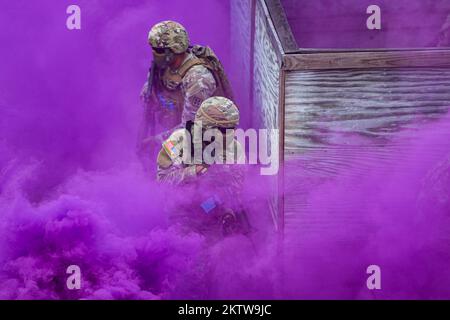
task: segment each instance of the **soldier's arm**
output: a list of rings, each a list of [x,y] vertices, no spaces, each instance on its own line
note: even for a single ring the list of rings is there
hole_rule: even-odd
[[[177,186],[187,182],[196,175],[196,170],[195,166],[183,167],[174,165],[169,168],[158,168],[157,173],[157,180],[164,183],[168,183],[174,186]]]
[[[189,166],[185,167],[181,165],[175,165],[165,151],[161,149],[158,155],[157,164],[157,180],[164,183],[168,183],[172,185],[177,186],[182,184],[188,182],[203,170],[202,166],[194,165]]]
[[[182,88],[184,95],[184,103],[182,115],[182,122],[193,121],[196,113],[203,101],[211,97],[216,89],[217,85],[213,75],[207,68],[202,65],[198,65],[193,67],[188,71],[183,79]]]
[[[205,67],[201,65],[198,65],[191,68],[184,77],[181,85],[184,96],[184,102],[181,120],[181,123],[174,127],[159,134],[155,139],[157,142],[161,142],[168,138],[169,135],[174,131],[178,129],[185,128],[185,124],[189,121],[193,121],[196,113],[203,101],[212,96],[217,86],[213,74]]]

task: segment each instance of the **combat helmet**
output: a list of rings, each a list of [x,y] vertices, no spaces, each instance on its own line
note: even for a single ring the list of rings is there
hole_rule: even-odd
[[[189,48],[190,42],[186,29],[179,23],[174,21],[167,20],[158,23],[152,27],[148,35],[148,40],[150,45],[155,49],[171,49],[173,53],[178,54],[185,52]]]
[[[194,123],[202,122],[200,123],[204,129],[213,128],[234,129],[239,123],[239,110],[235,103],[229,99],[224,97],[215,96],[207,99],[202,103],[196,114]]]
[[[222,134],[224,151],[217,153],[213,156],[214,160],[225,161],[232,160],[232,163],[240,162],[246,158],[242,147],[238,141],[234,139],[235,130],[239,123],[239,109],[233,101],[227,98],[219,96],[214,96],[203,101],[195,116],[193,132],[193,142],[194,146],[199,146],[201,142],[199,137],[203,137],[200,131],[205,132],[209,130],[219,130]],[[194,156],[194,161],[199,161],[200,159]]]

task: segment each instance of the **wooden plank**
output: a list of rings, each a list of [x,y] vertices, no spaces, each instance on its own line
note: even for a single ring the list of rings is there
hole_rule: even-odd
[[[251,120],[250,125],[254,127],[255,125],[255,120],[253,116],[255,111],[254,97],[255,93],[254,89],[255,85],[254,83],[255,77],[254,78],[255,62],[255,45],[256,23],[256,0],[246,0],[250,2],[250,12],[251,16],[250,23],[250,57],[249,55],[250,61],[250,71],[249,75],[250,79],[250,86],[249,91],[250,101],[250,107],[251,111],[250,114]]]
[[[276,54],[280,68],[282,63],[284,53],[282,45],[278,36],[276,30],[265,2],[265,0],[256,0],[255,17],[255,38],[256,36],[256,32],[264,30],[265,35],[267,43],[266,44],[271,48],[267,48],[272,51]]]
[[[269,129],[278,129],[279,125],[279,88],[280,78],[279,80],[281,62],[280,51],[280,47],[270,39],[273,31],[267,21],[268,18],[262,1],[258,1],[256,11],[255,29],[254,58],[254,68],[253,72],[254,78],[254,101],[256,114],[255,116],[259,117],[259,122],[262,127]],[[278,141],[273,142],[278,145]]]
[[[285,12],[280,0],[265,0],[266,5],[268,9],[271,19],[277,33],[279,39],[283,48],[284,53],[294,52],[298,50],[298,46],[295,39],[293,35],[289,24],[287,20]]]
[[[254,55],[253,84],[254,82],[253,95],[255,118],[261,127],[269,129],[278,129],[280,120],[279,115],[279,97],[280,71],[282,59],[282,48],[275,31],[267,9],[263,0],[256,1],[255,16]],[[272,196],[269,200],[269,206],[275,226],[279,231],[279,205],[278,192],[279,188],[278,183],[278,177],[275,176],[270,179],[270,184]],[[279,149],[279,139],[278,137],[273,141],[269,135],[269,144],[274,145]]]
[[[334,70],[320,71],[289,72],[286,79],[285,136],[285,152],[293,152],[303,146],[314,146],[321,143],[331,145],[338,142],[339,137],[345,142],[345,136],[351,134],[357,134],[362,138],[370,140],[375,138],[379,141],[385,140],[400,129],[409,127],[412,121],[424,121],[438,117],[447,111],[450,104],[450,69],[395,69],[363,70],[355,69],[338,71]]]
[[[413,47],[409,48],[360,48],[356,49],[340,48],[299,48],[299,50],[295,52],[289,54],[301,54],[324,53],[340,53],[361,52],[393,52],[404,51],[409,52],[414,51],[431,51],[435,52],[446,51],[450,50],[450,48],[420,48]]]
[[[344,52],[322,53],[298,54],[289,54],[284,56],[283,69],[287,71],[302,70],[346,69],[355,68],[391,68],[414,67],[450,67],[450,50],[432,50],[410,51],[360,52]]]
[[[279,88],[279,162],[278,185],[278,224],[279,236],[280,244],[284,242],[285,218],[284,212],[285,212],[284,206],[285,202],[284,195],[284,177],[285,171],[284,167],[285,133],[285,101],[286,93],[285,95],[286,81],[286,72],[281,69],[279,79],[280,79]]]

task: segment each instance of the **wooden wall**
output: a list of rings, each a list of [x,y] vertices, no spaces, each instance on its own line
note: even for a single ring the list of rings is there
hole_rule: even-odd
[[[359,178],[367,173],[369,168],[375,165],[381,167],[398,160],[398,152],[408,145],[408,139],[398,140],[400,133],[413,139],[415,130],[447,114],[450,107],[450,68],[397,68],[359,69],[292,71],[286,74],[285,117],[285,156],[286,164],[284,210],[287,236],[291,233],[302,234],[302,240],[306,237],[320,237],[321,232],[335,232],[345,221],[347,230],[341,235],[343,240],[360,236],[368,229],[359,227],[364,223],[364,214],[358,215],[348,211],[345,201],[337,201],[333,203],[332,214],[323,207],[321,212],[309,206],[311,194],[321,186],[338,178],[357,182]]]
[[[250,93],[247,97],[252,107],[250,125],[255,128],[280,129],[280,136],[271,142],[281,149],[280,160],[285,160],[285,166],[279,176],[271,179],[272,195],[269,206],[276,227],[287,234],[301,233],[303,237],[320,237],[320,230],[336,230],[346,221],[347,228],[341,234],[343,240],[350,235],[357,237],[365,218],[355,219],[355,214],[346,212],[346,203],[334,203],[331,212],[316,212],[309,205],[310,197],[319,186],[339,178],[357,179],[374,163],[387,164],[394,160],[394,149],[399,151],[398,138],[401,133],[412,131],[447,114],[450,104],[450,50],[413,50],[399,51],[377,50],[346,50],[346,48],[372,48],[425,47],[441,27],[450,12],[450,1],[438,0],[379,1],[385,28],[383,32],[367,33],[365,8],[372,3],[368,0],[325,0],[321,1],[293,0],[231,0],[231,33],[233,58],[242,71],[240,84]],[[335,50],[313,51],[317,48],[329,47]],[[298,51],[297,47],[309,49]],[[354,167],[349,171],[350,161]],[[431,16],[436,19],[424,19]]]
[[[283,52],[280,42],[279,42],[265,3],[263,0],[256,1],[255,18],[254,57],[253,82],[253,95],[254,117],[261,128],[274,129],[279,129],[279,104],[280,98],[279,94],[280,86],[280,74],[282,59],[281,53]],[[278,204],[278,176],[273,176],[271,180],[272,190],[272,197],[270,201],[270,207],[276,228],[278,228]],[[279,135],[273,140],[268,137],[270,145],[276,144],[277,151],[279,148]]]
[[[235,71],[233,83],[238,85],[234,90],[238,92],[238,102],[241,106],[241,119],[250,119],[241,123],[244,128],[252,128],[279,129],[280,118],[279,114],[280,90],[280,76],[283,50],[272,21],[265,0],[230,0],[230,17],[231,57]],[[267,178],[271,189],[268,201],[269,210],[276,229],[278,228],[279,182],[279,176],[272,176]],[[274,145],[279,150],[279,133],[274,140],[268,135],[269,146]]]
[[[258,119],[262,127],[267,128],[278,128],[279,84],[279,80],[281,65],[281,54],[282,50],[280,45],[276,38],[274,29],[265,6],[264,1],[257,1],[256,11],[255,28],[254,59],[254,68],[253,72],[254,80],[254,96],[253,100],[256,114],[255,115]],[[271,141],[277,145],[278,141]]]

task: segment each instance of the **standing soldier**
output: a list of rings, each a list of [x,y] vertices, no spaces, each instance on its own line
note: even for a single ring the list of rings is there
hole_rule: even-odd
[[[182,152],[186,150],[186,138],[190,143],[191,135],[186,129],[178,129],[164,142],[157,158],[158,170],[157,179],[162,182],[170,184],[178,188],[177,193],[180,197],[178,201],[175,195],[170,197],[175,206],[169,213],[170,220],[202,234],[215,238],[234,233],[247,233],[250,229],[240,196],[242,192],[244,172],[239,164],[244,156],[242,147],[234,137],[234,131],[239,121],[239,110],[231,100],[223,97],[211,97],[202,103],[194,118],[193,128],[200,126],[203,131],[216,129],[223,133],[222,152],[219,152],[221,161],[213,164],[185,162]],[[193,144],[200,143],[202,151],[209,145],[201,139],[197,139],[194,132]]]
[[[141,97],[145,104],[145,112],[139,132],[138,143],[138,153],[148,160],[147,152],[167,138],[170,133],[177,128],[183,128],[194,120],[194,116],[200,105],[207,98],[217,95],[232,98],[231,89],[222,65],[217,57],[209,47],[197,46],[190,46],[190,40],[184,27],[179,23],[172,21],[164,21],[153,26],[149,33],[148,40],[152,48],[153,58],[152,66],[148,75],[148,80],[144,85],[141,93]]]

